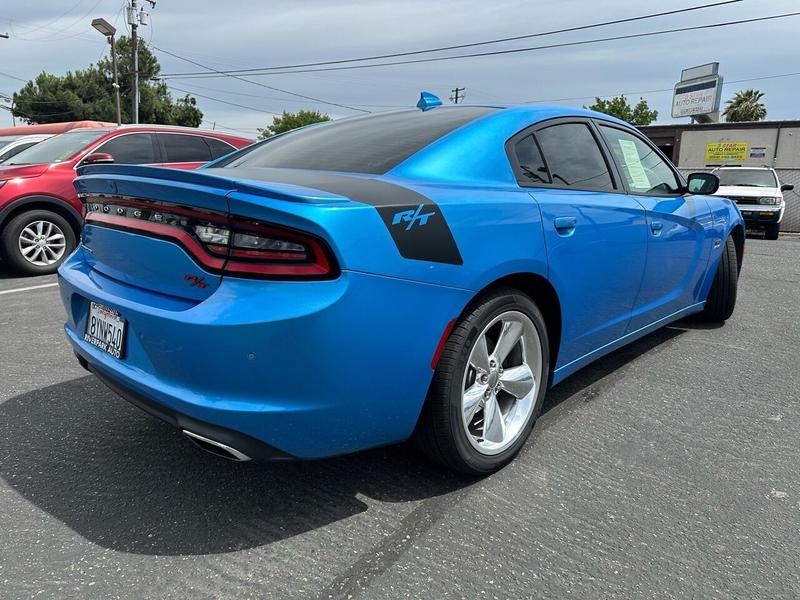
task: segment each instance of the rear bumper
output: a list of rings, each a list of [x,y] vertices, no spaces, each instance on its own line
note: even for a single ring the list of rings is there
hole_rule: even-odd
[[[402,441],[413,431],[432,376],[430,361],[445,325],[458,314],[471,296],[469,291],[359,273],[343,272],[337,280],[314,282],[272,282],[226,278],[210,297],[200,302],[185,302],[127,285],[102,275],[87,265],[80,248],[59,270],[60,290],[68,315],[65,331],[80,359],[111,388],[137,406],[178,427],[217,435],[206,435],[251,455],[240,446],[255,442],[253,458],[320,458]],[[116,359],[82,340],[90,299],[120,311],[128,325],[124,360]]]
[[[180,413],[124,385],[98,367],[91,367],[84,358],[78,355],[79,362],[115,393],[135,406],[155,417],[175,427],[222,443],[241,452],[249,458],[260,461],[283,460],[289,460],[293,457],[252,437],[242,433],[193,418],[185,414]]]

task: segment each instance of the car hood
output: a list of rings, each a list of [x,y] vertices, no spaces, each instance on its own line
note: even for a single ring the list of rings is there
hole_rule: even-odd
[[[48,168],[50,164],[44,163],[42,164],[18,165],[4,166],[0,164],[0,181],[19,178],[28,178],[37,177],[44,173]]]
[[[728,197],[732,196],[737,197],[769,197],[782,196],[778,188],[774,188],[750,186],[720,186],[718,190],[714,195]]]

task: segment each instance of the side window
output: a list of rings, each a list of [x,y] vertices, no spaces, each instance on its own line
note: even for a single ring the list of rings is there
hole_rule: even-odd
[[[581,123],[566,123],[547,127],[536,132],[536,137],[548,167],[553,184],[600,191],[613,190],[614,185],[602,153],[588,125]]]
[[[133,134],[119,135],[96,149],[95,152],[107,153],[113,155],[115,163],[122,164],[146,164],[156,162],[152,134],[140,133]]]
[[[212,158],[210,149],[201,136],[176,134],[158,134],[162,142],[166,154],[165,161],[167,163],[202,162],[208,162]]]
[[[600,129],[610,147],[615,160],[627,182],[630,191],[634,193],[661,195],[678,193],[681,186],[674,172],[652,147],[636,136],[617,128],[600,125]]]
[[[212,159],[216,159],[232,152],[236,149],[230,145],[216,138],[204,137],[203,139],[207,144],[211,152]]]
[[[516,143],[514,150],[520,173],[519,179],[521,183],[550,183],[551,180],[549,175],[540,150],[533,135],[529,135]]]

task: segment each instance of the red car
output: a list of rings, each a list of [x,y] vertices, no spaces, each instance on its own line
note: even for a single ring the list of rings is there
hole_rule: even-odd
[[[96,163],[146,164],[183,169],[193,169],[251,143],[250,139],[188,128],[146,125],[124,125],[120,126],[77,129],[51,138],[21,152],[0,165],[0,252],[6,266],[24,274],[37,275],[53,273],[75,247],[81,230],[83,209],[72,184],[79,166]]]

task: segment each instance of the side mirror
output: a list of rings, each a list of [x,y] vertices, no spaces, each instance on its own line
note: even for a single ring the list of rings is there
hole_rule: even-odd
[[[114,158],[111,154],[98,152],[90,154],[83,160],[83,164],[93,164],[112,163],[114,162]]]
[[[794,190],[794,185],[790,184],[783,184],[780,189],[782,193],[783,192],[786,191],[790,191]]]
[[[708,173],[693,173],[688,176],[686,189],[689,194],[713,195],[719,188],[719,178],[715,175]]]

